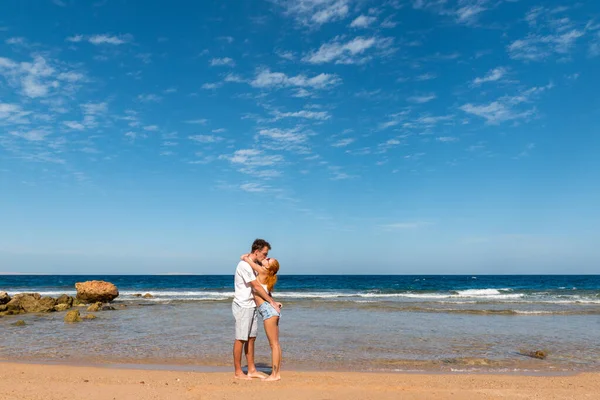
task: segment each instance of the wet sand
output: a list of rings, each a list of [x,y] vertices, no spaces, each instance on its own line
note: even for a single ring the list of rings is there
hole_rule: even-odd
[[[464,399],[589,399],[596,398],[600,392],[600,374],[592,373],[564,376],[487,375],[457,374],[407,374],[316,372],[282,372],[282,381],[269,383],[258,380],[244,381],[233,379],[233,372],[201,372],[169,371],[64,365],[29,364],[0,362],[0,400],[34,400],[83,399],[87,400],[124,399],[220,399],[261,398],[295,400],[300,399]]]

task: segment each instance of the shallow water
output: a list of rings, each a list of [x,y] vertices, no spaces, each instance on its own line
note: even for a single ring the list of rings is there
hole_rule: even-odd
[[[509,289],[496,284],[494,288],[471,288],[448,291],[438,287],[429,297],[390,296],[386,297],[359,297],[356,293],[370,293],[361,288],[345,288],[350,295],[324,297],[345,290],[340,288],[308,288],[296,287],[276,293],[284,304],[280,326],[285,368],[307,369],[389,371],[575,371],[600,369],[600,304],[590,302],[599,291],[590,285],[578,293],[563,294],[564,289],[544,288],[561,294],[522,294],[528,292],[540,293],[540,289]],[[230,277],[221,283],[222,288],[174,288],[122,287],[116,311],[96,312],[98,319],[75,324],[63,324],[64,313],[0,317],[0,358],[9,360],[164,364],[230,366],[233,335],[233,319],[227,285]],[[263,331],[259,329],[256,360],[263,365],[269,365],[269,347]],[[549,352],[545,361],[519,355],[520,350],[531,351],[541,349]],[[157,295],[155,299],[145,300],[132,297],[132,293],[147,291]],[[66,287],[38,286],[37,291],[74,292]],[[204,300],[190,300],[199,295],[195,292],[224,293],[220,295],[204,295]],[[19,318],[28,324],[22,328],[10,325]],[[520,296],[497,298],[504,292]],[[13,288],[24,289],[11,282]]]

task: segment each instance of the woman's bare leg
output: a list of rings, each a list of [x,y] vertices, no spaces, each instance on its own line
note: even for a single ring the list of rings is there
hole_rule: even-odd
[[[265,379],[265,381],[273,381],[280,380],[280,372],[282,353],[281,347],[279,341],[279,317],[272,317],[264,321],[264,326],[265,330],[272,352],[272,371],[270,376]]]

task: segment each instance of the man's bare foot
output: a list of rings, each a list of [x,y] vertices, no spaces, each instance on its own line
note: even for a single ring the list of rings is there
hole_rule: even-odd
[[[266,381],[279,381],[281,379],[280,375],[275,376],[271,375],[270,375],[265,379],[263,380]]]
[[[267,378],[267,376],[266,374],[259,371],[252,371],[254,372],[249,372],[247,376],[251,378],[254,378],[263,379]]]
[[[247,375],[242,373],[243,374],[235,374],[234,377],[235,379],[246,380],[251,380],[252,378]]]

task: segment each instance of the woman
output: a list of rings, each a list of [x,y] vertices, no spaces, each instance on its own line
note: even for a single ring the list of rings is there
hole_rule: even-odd
[[[265,379],[265,381],[275,381],[280,380],[280,369],[282,353],[279,341],[279,324],[280,314],[267,302],[255,293],[254,297],[259,314],[263,317],[264,327],[272,352],[272,371],[270,376]],[[279,269],[279,264],[277,260],[272,258],[268,258],[263,261],[263,265],[255,263],[247,254],[242,256],[242,260],[247,262],[258,275],[257,279],[270,296],[277,279],[277,273]]]

